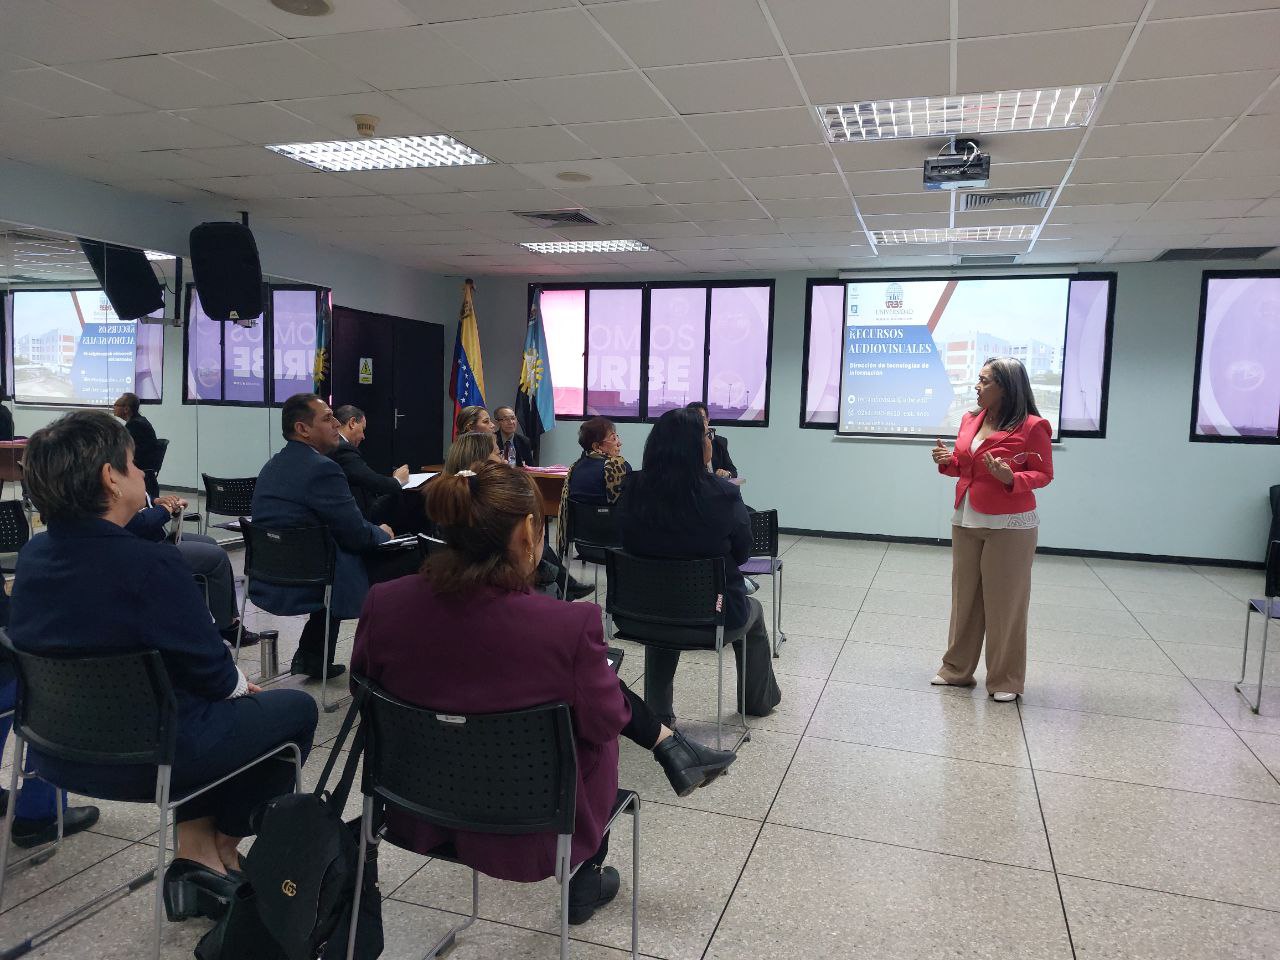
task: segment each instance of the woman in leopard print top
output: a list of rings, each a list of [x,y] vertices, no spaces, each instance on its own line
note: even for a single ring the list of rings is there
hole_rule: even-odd
[[[606,418],[596,417],[584,422],[580,427],[578,440],[583,452],[582,456],[573,464],[563,486],[559,513],[558,534],[559,547],[562,557],[568,545],[565,537],[568,499],[584,503],[604,505],[614,503],[621,494],[624,481],[632,468],[621,455],[622,445],[614,424]]]

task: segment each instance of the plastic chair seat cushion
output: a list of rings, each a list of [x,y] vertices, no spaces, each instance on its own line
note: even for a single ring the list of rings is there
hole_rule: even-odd
[[[779,558],[761,557],[755,557],[750,559],[738,568],[740,573],[748,575],[771,575],[781,570],[783,565]]]
[[[621,615],[614,615],[613,620],[615,632],[619,638],[658,648],[683,650],[688,649],[715,649],[715,627],[693,627],[633,621]]]

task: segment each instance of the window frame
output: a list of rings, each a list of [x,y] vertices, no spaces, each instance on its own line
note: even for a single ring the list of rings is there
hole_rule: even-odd
[[[847,281],[836,278],[810,278],[806,282],[801,380],[800,389],[799,428],[804,429],[825,430],[834,432],[838,426],[838,408],[836,421],[828,424],[807,420],[807,402],[809,371],[809,354],[811,339],[811,327],[814,287],[819,286],[834,286],[842,289],[842,298],[841,323],[844,319],[844,312],[847,307]]]
[[[768,427],[772,397],[772,370],[774,330],[776,310],[776,278],[702,281],[671,280],[636,282],[624,281],[529,283],[527,293],[528,312],[532,312],[535,294],[541,290],[582,290],[586,293],[584,309],[583,396],[583,414],[556,414],[557,420],[584,421],[592,417],[585,413],[588,393],[588,369],[590,350],[590,292],[597,289],[628,289],[641,290],[639,415],[608,417],[614,423],[654,423],[661,415],[649,416],[649,370],[651,314],[651,292],[656,289],[702,289],[706,291],[704,318],[703,355],[701,400],[705,402],[710,374],[711,336],[711,315],[714,290],[750,287],[768,287],[769,295],[765,358],[765,399],[762,419],[749,421],[714,419],[710,420],[711,426],[753,428]]]
[[[1104,352],[1099,404],[1099,430],[1064,430],[1061,425],[1061,410],[1058,431],[1059,439],[1105,439],[1107,425],[1109,402],[1109,391],[1116,301],[1118,284],[1118,271],[1092,271],[1079,273],[1072,276],[1071,280],[1092,281],[1107,281],[1109,285],[1104,336]]]
[[[1216,279],[1257,278],[1280,279],[1280,269],[1263,269],[1259,270],[1208,270],[1202,271],[1194,370],[1192,382],[1192,398],[1189,429],[1189,441],[1195,443],[1217,443],[1263,445],[1280,445],[1280,410],[1277,411],[1276,436],[1222,436],[1200,435],[1196,430],[1198,420],[1204,339],[1207,308],[1207,297],[1210,281]]]

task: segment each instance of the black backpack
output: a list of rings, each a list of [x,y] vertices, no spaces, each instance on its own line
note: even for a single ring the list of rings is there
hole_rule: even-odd
[[[358,732],[341,776],[331,794],[325,788],[363,699],[361,690],[348,711],[315,792],[282,795],[259,807],[251,821],[257,837],[245,858],[245,873],[255,895],[258,917],[289,960],[313,960],[323,952],[328,956],[344,956],[359,859],[359,820],[347,824],[341,819],[363,748],[363,730]],[[376,861],[366,868],[361,917],[372,922],[358,924],[361,957],[376,957],[381,950],[380,902],[376,887]],[[325,948],[336,932],[342,939],[340,952]],[[370,846],[371,861],[377,848]]]

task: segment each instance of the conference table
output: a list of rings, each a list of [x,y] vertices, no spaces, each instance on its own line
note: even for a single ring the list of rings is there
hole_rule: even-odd
[[[532,479],[537,490],[545,519],[549,520],[558,517],[560,501],[564,484],[569,472],[569,467],[557,466],[559,467],[521,467]],[[429,473],[440,473],[443,469],[443,464],[432,464],[421,466],[420,472]]]

